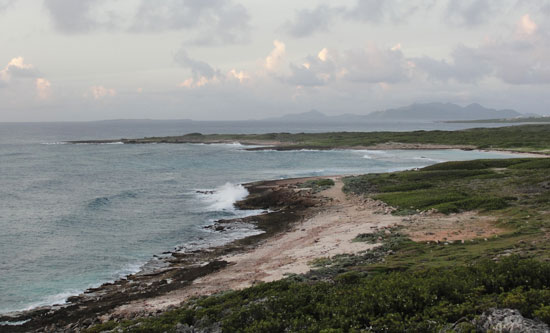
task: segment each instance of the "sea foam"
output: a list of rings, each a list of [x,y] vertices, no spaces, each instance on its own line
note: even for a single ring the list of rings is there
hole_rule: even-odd
[[[209,203],[208,209],[212,211],[235,211],[234,205],[237,201],[242,200],[247,197],[249,193],[247,189],[243,186],[239,184],[234,184],[227,182],[227,183],[217,188],[210,194],[205,197],[205,201]]]

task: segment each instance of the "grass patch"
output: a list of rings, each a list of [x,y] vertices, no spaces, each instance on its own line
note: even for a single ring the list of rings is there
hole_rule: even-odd
[[[394,214],[403,215],[410,214],[431,209],[435,209],[446,214],[474,210],[490,211],[501,210],[511,206],[516,207],[523,206],[528,210],[530,206],[542,204],[548,197],[550,159],[532,158],[520,158],[516,159],[490,160],[479,160],[441,163],[418,170],[379,174],[371,174],[354,177],[348,177],[344,179],[344,192],[366,195],[385,202],[397,208]]]
[[[304,182],[299,185],[300,188],[311,188],[314,193],[316,193],[330,188],[335,185],[335,182],[331,179],[315,179],[311,180],[308,180]]]

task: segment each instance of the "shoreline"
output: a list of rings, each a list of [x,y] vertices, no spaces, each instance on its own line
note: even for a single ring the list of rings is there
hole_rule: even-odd
[[[249,191],[248,197],[236,204],[239,209],[260,209],[273,211],[264,214],[229,220],[220,220],[210,227],[222,232],[223,228],[237,222],[252,223],[265,233],[238,239],[225,245],[186,253],[172,252],[165,259],[166,266],[160,266],[152,271],[145,270],[110,283],[106,283],[97,288],[92,288],[79,295],[70,297],[64,305],[42,307],[6,316],[0,316],[0,322],[8,321],[24,323],[18,326],[0,326],[3,330],[18,332],[34,332],[62,330],[80,330],[96,324],[110,320],[120,321],[126,319],[155,316],[175,308],[193,297],[209,295],[229,290],[246,288],[260,282],[268,282],[284,278],[289,275],[307,273],[315,260],[331,257],[342,254],[355,254],[375,248],[382,244],[353,241],[360,234],[391,233],[395,227],[405,227],[410,238],[416,241],[429,242],[461,240],[479,237],[488,237],[503,231],[494,227],[492,218],[470,213],[446,215],[430,213],[405,217],[392,215],[392,208],[379,201],[346,194],[342,191],[342,176],[326,176],[264,181],[243,184]],[[330,177],[336,185],[319,192],[298,186],[304,181]],[[462,221],[461,230],[456,229],[457,220]]]
[[[522,151],[510,149],[498,148],[485,149],[472,145],[446,145],[434,144],[412,143],[390,142],[364,146],[346,146],[324,147],[305,145],[301,145],[293,143],[284,143],[280,141],[248,140],[203,140],[178,140],[174,141],[168,140],[153,140],[142,139],[95,140],[65,141],[66,144],[157,144],[161,143],[168,144],[203,144],[207,145],[216,144],[224,144],[226,145],[239,144],[243,146],[258,146],[260,147],[243,148],[247,151],[266,151],[270,150],[277,151],[289,151],[312,150],[318,151],[333,150],[455,150],[506,153],[528,157],[550,157],[550,151]]]
[[[196,279],[224,268],[229,264],[223,260],[224,256],[249,250],[268,239],[279,233],[283,233],[293,224],[306,218],[309,213],[309,208],[320,204],[319,200],[309,197],[303,192],[296,192],[287,188],[280,188],[276,191],[271,190],[279,182],[288,182],[289,179],[261,181],[243,184],[249,192],[247,198],[235,204],[237,208],[244,210],[264,210],[263,214],[225,220],[218,220],[213,225],[204,227],[220,232],[233,223],[245,223],[254,225],[261,233],[234,240],[224,245],[183,252],[177,250],[163,253],[163,257],[155,256],[137,272],[111,282],[107,282],[95,288],[90,288],[80,294],[68,297],[65,303],[38,307],[22,311],[0,314],[0,330],[18,332],[53,331],[57,329],[80,329],[99,323],[99,317],[104,316],[111,310],[131,301],[144,300],[186,287]],[[319,177],[295,178],[289,181],[299,182]]]

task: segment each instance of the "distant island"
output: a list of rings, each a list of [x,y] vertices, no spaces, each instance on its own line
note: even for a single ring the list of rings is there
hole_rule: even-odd
[[[325,122],[336,123],[390,121],[394,120],[409,121],[464,121],[490,119],[502,119],[528,117],[533,115],[531,114],[525,115],[514,110],[508,109],[499,110],[495,109],[487,108],[477,103],[473,103],[463,107],[459,105],[450,103],[416,103],[408,106],[369,113],[364,115],[352,114],[347,114],[331,116],[325,114],[317,110],[294,114],[287,114],[282,116],[263,119],[260,121],[287,122],[308,122],[325,123]]]

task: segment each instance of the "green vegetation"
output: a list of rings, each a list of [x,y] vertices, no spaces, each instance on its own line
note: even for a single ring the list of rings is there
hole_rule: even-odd
[[[500,119],[495,119],[473,120],[462,120],[448,121],[444,121],[447,123],[550,123],[550,117],[546,116],[540,117],[531,117]]]
[[[431,243],[414,242],[403,235],[396,228],[371,234],[361,234],[354,240],[382,244],[373,250],[355,255],[341,255],[330,258],[319,258],[311,263],[313,270],[306,274],[290,276],[280,281],[260,284],[250,288],[192,300],[182,307],[156,317],[118,323],[110,322],[92,328],[89,332],[117,329],[132,332],[174,332],[177,326],[191,326],[205,330],[219,328],[224,332],[357,332],[365,331],[388,332],[425,332],[452,331],[452,324],[460,321],[462,332],[476,331],[472,320],[490,308],[511,308],[519,310],[523,316],[538,319],[550,324],[550,192],[550,159],[482,160],[440,163],[420,170],[358,176],[345,179],[345,191],[379,199],[398,208],[397,212],[403,214],[434,208],[446,213],[476,209],[498,218],[499,225],[509,232],[486,239],[477,239],[465,242]]]
[[[299,185],[302,188],[311,188],[314,193],[315,193],[328,189],[333,186],[334,186],[335,182],[331,179],[316,179],[312,180],[309,180]]]
[[[413,272],[394,272],[381,275],[365,276],[353,270],[334,276],[332,281],[312,282],[299,282],[289,279],[263,284],[239,291],[198,299],[177,310],[171,311],[155,318],[122,323],[119,327],[125,331],[138,332],[174,332],[177,325],[186,325],[204,329],[219,327],[225,332],[358,332],[365,330],[397,332],[407,331],[416,332],[428,332],[437,331],[463,318],[472,319],[489,307],[512,307],[520,310],[523,315],[548,320],[550,301],[550,264],[529,260],[521,260],[515,257],[506,259],[499,263],[485,260],[473,265],[448,268],[436,268]],[[95,332],[113,328],[113,323],[108,323],[88,331]]]
[[[383,201],[397,208],[395,214],[405,214],[434,209],[446,214],[463,211],[476,210],[488,211],[501,209],[512,206],[528,209],[528,204],[531,196],[536,194],[544,196],[547,192],[545,181],[550,167],[550,159],[522,159],[480,160],[460,162],[449,162],[433,165],[419,170],[380,174],[371,174],[345,178],[344,191],[359,194],[363,194]],[[530,190],[530,195],[525,193],[528,186]]]
[[[127,143],[149,143],[156,142],[171,143],[194,142],[225,142],[238,141],[245,142],[268,143],[279,142],[278,149],[298,149],[305,148],[322,149],[364,147],[387,143],[426,144],[467,146],[483,149],[506,149],[522,151],[546,151],[550,149],[550,125],[546,124],[539,125],[528,125],[494,128],[481,128],[456,131],[438,131],[388,132],[345,132],[323,133],[299,133],[295,134],[287,133],[251,134],[219,134],[203,135],[199,133],[193,133],[181,136],[169,137],[153,137],[141,139],[134,139],[122,140]]]

